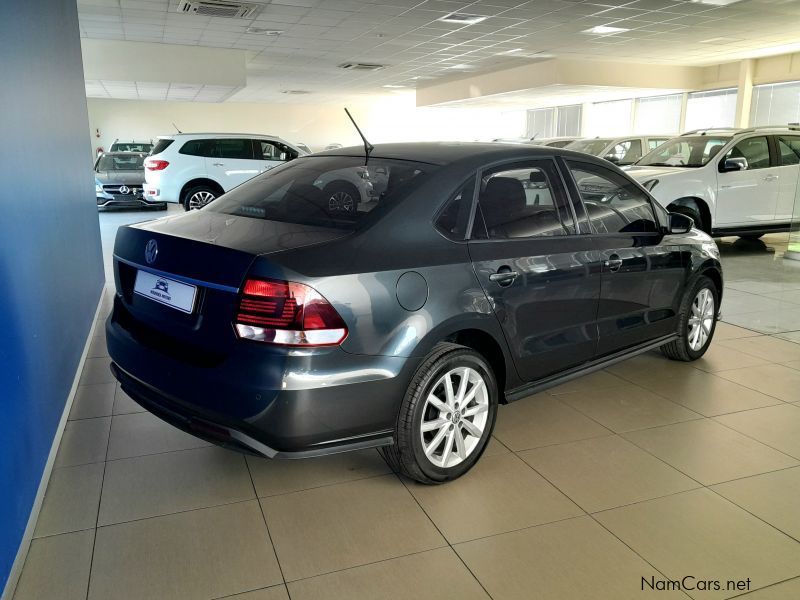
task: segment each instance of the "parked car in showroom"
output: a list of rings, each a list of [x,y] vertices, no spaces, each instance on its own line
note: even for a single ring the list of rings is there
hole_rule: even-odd
[[[201,208],[227,191],[255,176],[304,154],[301,149],[277,137],[251,134],[197,133],[181,133],[167,136],[159,136],[157,143],[144,163],[146,180],[145,195],[149,200],[179,203],[187,210]]]
[[[541,138],[532,138],[528,143],[534,145],[560,148],[564,148],[576,141],[584,138],[571,136],[561,136],[563,137]]]
[[[659,346],[672,359],[690,361],[702,356],[712,340],[724,284],[716,243],[681,214],[668,214],[644,189],[615,166],[592,156],[558,149],[520,145],[452,143],[379,144],[365,157],[363,148],[349,148],[302,157],[243,184],[199,211],[119,228],[114,249],[115,300],[105,331],[113,370],[124,391],[155,415],[207,441],[268,457],[299,458],[378,446],[395,470],[429,485],[451,480],[467,472],[481,456],[492,432],[499,404],[516,400]],[[365,167],[387,171],[387,188],[377,201],[351,212],[331,210],[320,182],[328,173]]]
[[[143,162],[148,154],[133,152],[108,152],[100,155],[95,162],[94,171],[97,204],[98,209],[125,208],[149,208],[166,209],[166,203],[147,199],[143,193],[145,178]]]
[[[150,152],[154,145],[151,139],[145,142],[132,140],[128,141],[120,141],[118,138],[110,147],[109,152],[142,152],[146,154]]]
[[[620,166],[633,164],[643,156],[671,138],[669,135],[656,135],[652,136],[627,136],[615,138],[608,137],[604,138],[599,137],[579,139],[563,147],[568,149],[600,157]]]
[[[628,170],[628,174],[646,186],[658,201],[669,210],[690,216],[698,228],[715,236],[736,236],[755,239],[767,233],[789,231],[796,197],[800,172],[800,126],[785,126],[742,129],[714,129],[693,131],[672,139],[644,157]]]

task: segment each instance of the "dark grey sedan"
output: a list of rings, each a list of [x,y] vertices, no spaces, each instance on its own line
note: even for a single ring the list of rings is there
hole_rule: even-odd
[[[148,154],[139,152],[108,152],[99,156],[95,162],[94,171],[97,203],[98,209],[123,208],[154,208],[162,210],[166,210],[166,202],[150,202],[143,193],[145,178],[143,162]]]
[[[519,145],[430,143],[378,145],[367,158],[361,148],[347,148],[300,158],[240,185],[200,211],[120,228],[113,253],[117,294],[106,332],[112,367],[124,390],[145,408],[183,430],[224,446],[269,457],[298,458],[378,446],[395,470],[424,483],[439,483],[461,476],[477,462],[491,434],[499,406],[659,346],[670,359],[689,361],[702,357],[713,337],[723,286],[718,251],[712,239],[692,227],[691,218],[666,213],[645,190],[617,168],[598,158],[559,149]],[[387,178],[381,195],[347,210],[330,204],[318,181],[344,169]]]

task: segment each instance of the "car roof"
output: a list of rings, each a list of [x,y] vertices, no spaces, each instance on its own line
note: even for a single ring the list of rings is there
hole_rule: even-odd
[[[148,154],[147,152],[133,151],[109,151],[107,152],[103,152],[101,156],[147,156]]]
[[[248,138],[267,139],[281,141],[286,141],[278,136],[264,134],[244,133],[232,132],[228,133],[212,132],[200,132],[196,133],[180,133],[158,136],[158,139],[193,138],[191,137],[212,138],[216,138],[239,137]]]
[[[406,160],[443,166],[458,162],[479,159],[485,164],[507,160],[548,157],[556,155],[587,159],[589,155],[560,148],[520,144],[489,142],[417,142],[413,143],[398,143],[376,144],[370,154],[371,158]],[[335,156],[364,157],[364,146],[351,146],[315,154],[316,157]]]

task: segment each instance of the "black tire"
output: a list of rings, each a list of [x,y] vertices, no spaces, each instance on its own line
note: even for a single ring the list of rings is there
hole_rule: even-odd
[[[336,212],[355,213],[360,200],[360,194],[358,189],[351,183],[344,181],[333,181],[324,187],[323,191],[327,201],[327,208],[328,212]]]
[[[190,202],[193,196],[196,194],[205,192],[210,194],[214,197],[209,202],[209,203],[221,195],[220,191],[210,186],[201,184],[187,189],[182,197],[181,202],[185,211],[191,210],[190,206]]]
[[[684,215],[690,217],[694,222],[694,227],[703,231],[706,231],[705,226],[701,217],[700,213],[692,208],[684,206],[676,206],[669,209],[669,211],[675,213]]]
[[[713,281],[705,276],[700,276],[691,288],[685,293],[681,303],[680,312],[678,316],[678,338],[661,347],[663,354],[672,360],[688,362],[699,359],[707,350],[713,338],[717,322],[717,316],[719,304],[719,293]],[[714,301],[714,315],[708,336],[703,346],[695,350],[691,347],[689,339],[689,322],[692,312],[692,304],[700,292],[704,288],[710,291]]]
[[[394,431],[394,444],[380,449],[382,455],[394,471],[419,482],[427,484],[438,484],[458,478],[472,468],[479,459],[486,447],[494,426],[498,403],[497,381],[491,367],[482,355],[470,348],[451,343],[443,342],[435,346],[415,372],[401,405]],[[434,391],[437,383],[444,374],[457,367],[471,367],[481,376],[486,387],[488,400],[487,419],[482,433],[472,451],[457,465],[447,468],[440,467],[429,460],[424,451],[421,430],[425,410],[431,407],[425,402],[429,394]],[[454,425],[449,425],[451,432]]]

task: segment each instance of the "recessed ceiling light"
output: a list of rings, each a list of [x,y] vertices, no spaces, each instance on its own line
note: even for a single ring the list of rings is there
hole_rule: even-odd
[[[630,31],[630,29],[610,26],[604,25],[596,26],[586,30],[583,30],[582,33],[602,35],[607,34],[613,34],[617,33]]]
[[[246,33],[255,34],[261,34],[269,36],[277,36],[282,34],[284,32],[281,30],[276,30],[258,27],[252,26],[246,29]]]
[[[489,17],[485,16],[471,14],[454,12],[438,19],[437,20],[441,22],[452,23],[467,25],[472,25],[486,20]]]

